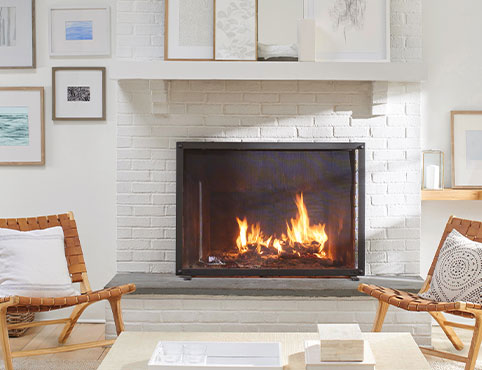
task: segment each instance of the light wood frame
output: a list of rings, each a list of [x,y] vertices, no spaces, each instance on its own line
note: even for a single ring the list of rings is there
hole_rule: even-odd
[[[165,0],[164,23],[164,60],[169,61],[214,61],[215,51],[215,39],[213,33],[213,53],[212,58],[170,58],[169,55],[169,14],[169,2],[174,0]],[[213,2],[213,27],[215,27],[215,4],[216,0],[212,0]]]
[[[214,0],[213,13],[214,11],[213,18],[213,60],[220,62],[227,62],[231,61],[244,62],[258,62],[258,0],[255,0],[255,59],[251,60],[228,59],[216,59],[216,6],[217,0]]]
[[[63,345],[70,335],[81,314],[93,303],[103,301],[102,299],[95,301],[94,300],[76,304],[69,318],[14,324],[8,324],[6,318],[8,309],[22,304],[20,302],[22,298],[25,302],[25,297],[12,296],[6,301],[0,302],[0,345],[6,370],[13,370],[13,358],[33,356],[66,352],[78,350],[112,345],[116,339],[95,341],[68,345]],[[61,346],[40,349],[19,351],[11,351],[8,333],[9,329],[29,328],[57,324],[64,324],[63,329],[57,340]],[[76,257],[77,266],[72,269],[72,265],[69,266],[69,271],[73,282],[79,282],[81,295],[100,294],[99,290],[93,294],[86,270],[83,262],[83,258]],[[125,329],[122,317],[120,302],[123,294],[106,298],[109,302],[113,313],[117,336]],[[35,222],[35,218],[27,219],[6,219],[14,223],[25,226],[30,222]],[[72,212],[68,212],[65,216],[70,222],[75,224],[74,216]],[[58,224],[59,223],[58,216],[48,216],[44,219],[52,220]],[[71,246],[79,253],[80,247],[75,244]],[[67,230],[69,237],[74,237],[72,230]],[[52,301],[56,298],[44,298],[48,301]],[[52,309],[60,308],[53,305]],[[68,299],[68,297],[59,299],[64,300]],[[44,303],[46,306],[50,303]],[[42,301],[38,304],[42,305]]]
[[[57,121],[102,121],[106,120],[106,67],[52,67],[52,120]],[[102,71],[102,117],[57,117],[56,112],[56,71]]]
[[[482,340],[482,309],[477,308],[473,308],[473,304],[462,302],[456,302],[452,310],[437,311],[436,309],[420,312],[428,312],[432,317],[440,326],[456,350],[462,350],[465,346],[452,328],[457,328],[474,331],[470,346],[469,352],[467,357],[447,352],[424,347],[420,347],[421,352],[427,355],[438,357],[459,362],[465,363],[465,370],[474,370],[476,363]],[[471,234],[471,240],[475,232],[475,239],[480,240],[482,235],[479,231],[482,227],[481,223],[469,220],[455,219],[454,216],[450,216],[430,269],[425,280],[423,285],[418,294],[428,291],[433,275],[440,251],[445,239],[451,230],[457,229],[456,224],[468,229]],[[378,306],[372,330],[374,332],[380,332],[390,303],[378,298]],[[443,313],[454,314],[475,319],[475,325],[470,325],[462,324],[447,320]],[[395,295],[392,299],[395,306],[400,305],[400,299]],[[364,284],[360,284],[358,290],[364,293],[367,293],[362,289]]]
[[[457,189],[482,189],[482,185],[480,186],[456,186],[455,181],[455,165],[454,161],[455,155],[454,134],[455,126],[455,115],[482,115],[482,111],[451,111],[451,153],[452,157],[451,164],[451,174],[452,188]],[[482,131],[482,125],[481,128]]]
[[[11,162],[0,162],[0,166],[13,165],[25,166],[34,165],[45,165],[45,118],[44,95],[44,87],[0,87],[0,91],[40,91],[40,111],[41,139],[41,160],[38,162],[19,162],[15,161]]]
[[[31,0],[32,2],[32,64],[29,66],[3,66],[5,67],[0,66],[0,69],[35,69],[36,67],[36,24],[35,19],[36,21],[35,12],[36,8],[35,7],[35,0]]]

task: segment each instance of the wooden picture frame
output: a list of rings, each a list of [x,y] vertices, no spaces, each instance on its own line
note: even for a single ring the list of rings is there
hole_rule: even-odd
[[[172,48],[177,35],[170,31],[169,28],[174,24],[178,24],[179,19],[175,20],[170,17],[171,12],[177,9],[176,6],[178,5],[177,0],[165,0],[165,11],[164,34],[164,60],[169,61],[214,61],[214,34],[212,37],[212,46],[202,47],[181,47],[179,51],[171,50],[169,49]],[[211,0],[213,9],[212,13],[212,25],[208,24],[206,26],[208,31],[214,29],[214,16],[215,0]],[[197,58],[195,54],[199,55]]]
[[[106,120],[106,67],[52,67],[52,120],[57,121],[101,121]],[[59,110],[58,103],[60,102],[59,91],[59,79],[56,75],[60,72],[101,72],[101,81],[96,84],[92,84],[95,86],[68,86],[64,83],[60,83],[63,87],[67,86],[67,94],[71,94],[72,88],[72,98],[62,99],[64,103],[67,101],[75,104],[72,115],[62,114],[60,113],[70,110],[63,107]],[[101,109],[92,109],[98,112],[96,115],[79,115],[80,112],[87,108],[87,105],[81,106],[86,103],[90,104],[91,95],[100,100],[96,103],[101,105]],[[88,94],[88,99],[85,95]],[[76,80],[80,81],[78,77]],[[101,90],[99,93],[99,87]]]
[[[474,138],[474,134],[482,138],[482,111],[451,111],[451,143],[452,165],[451,172],[452,184],[452,188],[467,189],[482,189],[482,150],[478,141],[473,145],[469,142]],[[469,161],[475,163],[475,167],[471,165],[473,171],[475,171],[475,178],[478,180],[467,179],[468,174],[467,169]],[[469,135],[465,131],[475,131]],[[465,156],[460,154],[465,148]],[[461,168],[461,165],[465,165],[465,169]],[[465,142],[462,134],[465,133]],[[466,119],[459,120],[458,117]]]
[[[0,156],[6,155],[11,156],[11,160],[2,161],[0,157],[0,166],[15,165],[25,166],[28,165],[45,165],[45,119],[44,96],[44,87],[0,87],[0,96],[2,92],[8,92],[8,99],[14,99],[15,95],[23,92],[26,93],[19,101],[12,104],[16,109],[22,108],[26,111],[22,113],[27,119],[28,134],[23,136],[28,136],[28,145],[11,143],[7,146],[2,146],[0,136]],[[38,92],[38,101],[35,93],[31,96],[27,96],[29,92]],[[37,118],[37,125],[32,124],[31,119]],[[13,159],[16,157],[30,158],[25,160]],[[6,103],[7,98],[0,98],[0,102]],[[0,105],[0,121],[2,118],[1,111],[2,107]],[[38,140],[31,140],[36,137]]]
[[[242,59],[230,58],[218,57],[216,54],[217,50],[215,46],[220,44],[217,41],[217,29],[216,31],[217,25],[217,6],[218,0],[214,0],[214,11],[213,34],[214,42],[213,40],[214,48],[214,60],[219,61],[240,61],[249,62],[258,61],[258,0],[253,0],[254,4],[254,50],[254,59]],[[221,0],[224,1],[231,1],[236,2],[236,0]]]
[[[3,66],[2,59],[2,52],[0,46],[0,70],[7,69],[36,69],[36,29],[35,4],[35,0],[22,0],[31,5],[31,18],[28,18],[31,20],[31,24],[28,30],[31,30],[31,36],[27,35],[28,40],[31,41],[31,58],[27,57],[28,62],[24,62],[19,65],[13,65],[6,62]],[[0,9],[3,2],[8,3],[13,2],[11,1],[0,0]],[[12,3],[17,5],[20,0],[16,0]],[[16,18],[18,23],[18,13]]]

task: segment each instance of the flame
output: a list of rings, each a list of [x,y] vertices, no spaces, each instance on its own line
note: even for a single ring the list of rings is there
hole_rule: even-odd
[[[242,220],[236,218],[239,228],[239,234],[236,241],[239,254],[243,254],[247,252],[252,248],[260,255],[266,254],[270,251],[279,256],[287,254],[298,256],[305,254],[311,255],[317,258],[325,258],[326,254],[324,250],[324,246],[328,239],[325,229],[325,224],[310,225],[310,221],[307,209],[304,203],[303,197],[303,193],[296,195],[296,199],[295,203],[298,211],[296,218],[290,220],[290,223],[286,222],[286,234],[282,234],[280,240],[272,235],[266,238],[261,229],[260,223],[252,224],[248,227],[248,222],[246,217]]]

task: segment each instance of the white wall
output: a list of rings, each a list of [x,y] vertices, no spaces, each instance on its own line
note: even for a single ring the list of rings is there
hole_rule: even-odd
[[[451,150],[450,131],[450,110],[482,110],[482,45],[480,41],[482,26],[480,19],[482,12],[482,2],[478,0],[465,0],[461,2],[450,0],[425,0],[424,4],[423,19],[423,28],[424,41],[423,50],[429,73],[428,81],[423,85],[422,110],[422,149],[439,149],[445,151],[445,186],[450,187]],[[425,201],[422,205],[422,226],[421,271],[425,277],[437,247],[445,224],[450,215],[471,219],[482,220],[482,201]]]
[[[8,166],[0,167],[0,217],[19,217],[55,214],[72,210],[76,218],[90,279],[93,289],[102,288],[116,272],[115,257],[116,224],[115,219],[115,116],[116,84],[108,81],[107,90],[107,121],[91,123],[85,122],[51,122],[51,66],[109,66],[112,59],[86,58],[55,59],[48,56],[48,8],[56,2],[48,0],[36,1],[37,43],[37,69],[24,71],[6,70],[0,72],[0,86],[45,86],[45,115],[46,165],[22,167]],[[90,307],[82,318],[104,320],[104,307],[101,303]],[[79,1],[61,1],[62,6],[79,3]],[[111,11],[115,15],[115,7]],[[107,79],[109,71],[107,67]]]

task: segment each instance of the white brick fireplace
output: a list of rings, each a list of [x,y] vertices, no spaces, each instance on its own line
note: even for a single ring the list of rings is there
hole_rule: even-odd
[[[175,273],[175,141],[366,142],[366,275],[419,275],[420,249],[420,84],[415,82],[325,81],[289,80],[198,80],[120,79],[118,88],[117,147],[117,260],[119,273]],[[316,322],[360,322],[363,330],[369,330],[376,308],[374,300],[367,297],[247,297],[196,295],[173,295],[137,295],[126,298],[123,303],[127,329],[160,330],[283,331],[313,330]],[[162,59],[163,2],[151,0],[119,1],[117,12],[118,27],[117,52],[119,59],[133,60]],[[391,0],[391,61],[412,62],[421,60],[421,0]],[[420,343],[430,344],[430,318],[425,315],[414,315],[399,311],[388,313],[386,330],[410,330]],[[108,313],[108,333],[114,333],[112,318]]]

